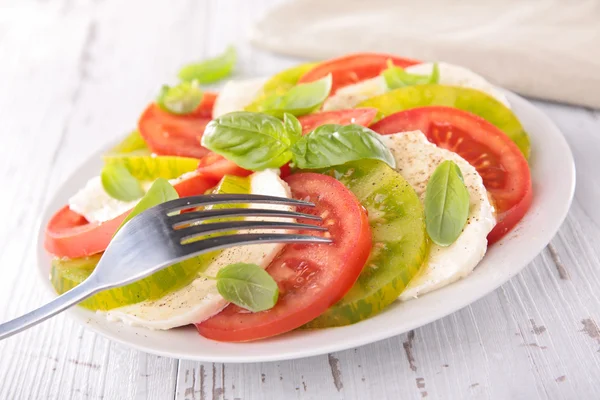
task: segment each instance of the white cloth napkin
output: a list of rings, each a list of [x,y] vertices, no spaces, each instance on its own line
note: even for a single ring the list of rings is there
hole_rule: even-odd
[[[251,30],[251,40],[254,44],[275,52],[316,59],[328,58],[350,52],[363,51],[389,52],[412,58],[444,61],[468,67],[499,85],[528,96],[591,107],[600,109],[600,0],[532,0],[528,1],[514,0],[295,0],[281,5],[269,11]]]

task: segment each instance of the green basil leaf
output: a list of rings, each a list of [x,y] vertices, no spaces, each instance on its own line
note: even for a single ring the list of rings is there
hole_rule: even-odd
[[[268,168],[277,168],[287,163],[291,158],[290,147],[296,139],[296,135],[288,131],[281,120],[266,114],[241,111],[225,114],[211,121],[206,127],[202,139],[202,145],[208,149],[234,162],[243,168],[251,170],[260,170]]]
[[[431,75],[425,75],[413,74],[406,72],[403,68],[395,66],[391,61],[388,61],[388,68],[381,73],[385,80],[389,90],[397,89],[398,88],[408,86],[425,84],[438,83],[439,81],[439,68],[437,63],[434,63]]]
[[[470,196],[467,188],[464,183],[462,174],[460,168],[452,161],[446,160],[439,165],[431,176],[427,185],[424,204],[425,208],[426,229],[433,242],[441,246],[448,246],[453,243],[460,235],[467,221],[469,212],[470,200]]]
[[[215,82],[225,78],[231,74],[237,60],[237,56],[235,48],[233,46],[229,46],[224,53],[214,58],[205,60],[201,62],[189,64],[183,67],[179,72],[178,77],[183,81],[191,81],[195,80],[202,84],[207,84]]]
[[[147,209],[171,200],[179,198],[177,191],[173,187],[165,178],[158,178],[152,185],[141,200],[136,205],[124,220],[117,230],[119,230],[130,220]]]
[[[329,167],[363,159],[375,159],[383,161],[392,167],[395,167],[395,160],[389,149],[381,140],[378,134],[368,128],[355,124],[348,125],[326,124],[319,127],[301,138],[293,145],[291,150],[293,154],[292,159],[295,167],[302,169],[312,169]]]
[[[328,76],[314,82],[300,84],[293,87],[285,93],[281,95],[276,92],[268,96],[256,107],[259,112],[266,112],[280,118],[284,113],[288,113],[297,116],[308,114],[320,108],[329,95],[332,85],[332,77],[330,73]]]
[[[308,63],[295,66],[280,72],[271,77],[264,85],[255,98],[252,103],[245,107],[244,111],[251,111],[258,112],[263,101],[268,97],[274,94],[282,95],[296,85],[301,77],[307,72],[316,66],[319,63]]]
[[[283,113],[283,120],[284,126],[288,133],[294,138],[294,142],[302,136],[302,126],[299,120],[293,115],[288,113]]]
[[[274,280],[265,270],[254,264],[240,263],[235,263],[227,266],[219,270],[216,276],[217,282],[217,289],[223,298],[228,301],[253,312],[258,312],[270,309],[277,303],[279,292],[277,283]]]
[[[132,201],[144,196],[144,191],[140,183],[129,171],[126,167],[118,163],[113,164],[105,164],[101,173],[101,179],[102,185],[107,194],[118,200],[125,201]]]
[[[160,108],[167,112],[178,115],[183,115],[191,113],[195,111],[201,103],[203,96],[203,92],[199,86],[199,82],[195,80],[190,82],[182,82],[173,87],[166,85],[163,86],[159,95],[156,100],[157,103]]]

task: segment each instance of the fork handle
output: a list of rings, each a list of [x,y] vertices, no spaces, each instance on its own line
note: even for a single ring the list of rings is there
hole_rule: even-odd
[[[19,317],[4,323],[0,325],[0,340],[4,339],[31,327],[55,315],[76,304],[103,289],[98,283],[88,278],[84,282],[39,308]]]

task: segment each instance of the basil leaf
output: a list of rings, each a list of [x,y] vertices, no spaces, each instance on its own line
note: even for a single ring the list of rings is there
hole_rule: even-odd
[[[291,158],[290,147],[296,139],[296,134],[288,132],[282,121],[277,118],[266,114],[241,111],[225,114],[211,121],[206,127],[202,139],[202,145],[212,151],[234,162],[243,168],[251,170],[260,170],[268,168],[277,168],[287,163]]]
[[[310,70],[315,67],[318,63],[306,63],[287,69],[276,74],[269,79],[264,85],[251,104],[245,107],[244,111],[259,111],[259,110],[264,99],[273,94],[283,94],[296,85],[301,77]]]
[[[129,171],[126,167],[118,163],[112,164],[105,164],[101,173],[101,182],[104,189],[108,195],[118,200],[125,201],[132,201],[144,196],[144,191],[140,183]]]
[[[439,82],[439,68],[437,63],[434,63],[431,75],[425,75],[413,74],[406,72],[403,68],[395,66],[391,61],[388,61],[388,69],[384,70],[382,74],[385,80],[389,90],[391,90],[407,86],[426,84],[437,83]]]
[[[214,58],[205,60],[201,62],[189,64],[183,67],[179,72],[178,77],[183,81],[191,81],[195,80],[202,84],[207,84],[215,82],[225,78],[231,74],[237,60],[237,56],[235,48],[233,46],[229,46],[224,53]]]
[[[240,263],[235,263],[227,266],[219,270],[216,276],[217,282],[217,289],[223,298],[228,301],[253,312],[258,312],[270,309],[277,303],[279,292],[277,283],[274,280],[265,270],[254,264]]]
[[[299,116],[311,113],[320,107],[329,95],[332,85],[332,77],[330,73],[328,76],[314,82],[300,84],[293,87],[282,95],[275,93],[266,97],[261,103],[256,106],[257,111],[264,112],[280,117],[286,112],[295,116]]]
[[[152,185],[141,200],[136,205],[121,224],[117,230],[117,232],[130,220],[147,209],[171,200],[179,198],[177,191],[173,187],[165,178],[158,178]]]
[[[183,82],[173,87],[166,85],[163,86],[159,95],[156,100],[157,103],[160,108],[167,112],[178,115],[183,115],[191,113],[195,111],[201,103],[203,96],[203,92],[199,86],[199,82],[195,80],[190,82]]]
[[[311,169],[329,167],[363,159],[377,159],[385,162],[393,168],[395,164],[395,160],[389,149],[381,140],[378,134],[368,128],[355,124],[348,125],[326,124],[317,128],[297,141],[291,148],[293,154],[292,159],[295,167],[302,169]]]
[[[467,188],[464,183],[462,174],[459,167],[452,161],[446,160],[439,165],[431,176],[427,185],[424,204],[425,208],[426,229],[433,242],[441,246],[448,246],[453,243],[460,235],[467,221],[469,212],[470,200],[470,196]]]
[[[302,136],[302,126],[299,120],[293,115],[288,113],[284,113],[283,118],[284,127],[290,135],[296,137],[296,140]]]

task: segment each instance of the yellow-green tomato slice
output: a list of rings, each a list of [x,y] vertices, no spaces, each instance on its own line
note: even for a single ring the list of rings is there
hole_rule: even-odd
[[[307,328],[321,328],[339,326],[355,323],[375,315],[397,299],[411,279],[418,273],[426,258],[429,246],[425,228],[424,209],[416,193],[403,177],[383,162],[375,160],[363,160],[334,167],[326,172],[341,181],[358,199],[367,210],[372,234],[373,245],[370,256],[358,280],[345,297],[316,319],[307,324]]]
[[[158,299],[189,284],[197,277],[198,273],[205,270],[221,251],[215,251],[177,263],[148,277],[125,286],[103,291],[83,301],[80,305],[91,310],[107,310],[148,300]],[[81,283],[92,273],[102,254],[76,259],[67,259],[57,258],[52,261],[50,280],[58,294],[62,294]],[[213,193],[250,193],[250,178],[244,178],[229,176],[225,176]]]
[[[194,171],[198,166],[199,161],[193,158],[174,156],[159,156],[153,155],[146,145],[138,131],[133,131],[116,146],[103,156],[105,164],[119,164],[127,168],[134,177],[139,180],[151,181],[158,178],[173,179],[178,177],[187,172]]]
[[[382,95],[371,98],[360,103],[357,107],[372,107],[378,109],[380,113],[379,118],[387,116],[403,110],[426,106],[445,106],[454,107],[477,115],[485,119],[503,131],[519,148],[527,159],[530,153],[530,142],[527,134],[518,119],[512,111],[493,97],[481,91],[469,88],[431,84],[423,85],[409,86],[393,90]]]
[[[133,304],[146,300],[157,299],[190,283],[204,267],[210,258],[200,256],[173,265],[148,277],[125,286],[103,291],[83,301],[79,304],[86,308],[94,310],[108,310],[126,305]],[[52,261],[51,276],[51,282],[58,294],[62,294],[81,283],[92,273],[100,258],[101,254],[89,257],[69,260],[56,258]]]

